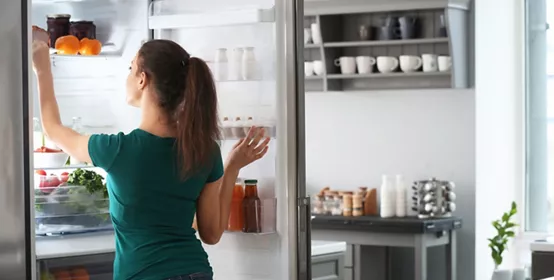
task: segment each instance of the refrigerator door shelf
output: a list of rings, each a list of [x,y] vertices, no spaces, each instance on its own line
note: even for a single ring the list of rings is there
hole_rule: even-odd
[[[156,4],[161,1],[156,1],[151,3],[150,11],[150,15],[148,19],[148,23],[149,29],[155,30],[172,29],[195,28],[225,26],[275,22],[275,12],[274,8],[264,9],[252,9],[230,10],[196,13],[168,14],[156,13]]]

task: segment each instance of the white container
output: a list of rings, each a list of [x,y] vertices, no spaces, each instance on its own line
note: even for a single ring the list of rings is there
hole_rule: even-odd
[[[214,69],[216,80],[220,81],[224,81],[228,79],[228,67],[227,49],[225,48],[220,48],[216,50],[215,59],[215,65]]]
[[[256,71],[256,65],[257,65],[254,51],[254,47],[245,47],[242,56],[241,71],[241,75],[243,80],[250,80],[254,79]]]
[[[233,136],[232,127],[232,123],[229,119],[228,117],[224,117],[222,123],[222,128],[223,137],[226,138],[232,138]]]
[[[494,280],[512,280],[512,276],[513,274],[512,270],[504,269],[500,270],[496,270],[494,271],[491,279]]]
[[[393,185],[389,176],[383,174],[382,178],[382,182],[380,190],[380,216],[383,218],[389,218],[394,217],[395,213],[395,189]]]
[[[242,48],[234,48],[231,53],[229,58],[228,65],[228,80],[239,80],[241,77],[241,69],[243,50]]]
[[[37,168],[59,168],[64,166],[68,159],[69,155],[63,152],[53,153],[44,153],[34,152],[34,167]]]
[[[406,188],[403,176],[401,175],[396,175],[396,216],[399,217],[405,217],[406,215],[406,205],[407,207],[406,198]]]
[[[312,36],[312,40],[314,44],[322,44],[322,39],[321,32],[319,24],[315,23],[312,23],[310,27],[311,29]]]
[[[250,128],[254,125],[254,121],[252,116],[251,118],[250,115],[244,123],[243,126],[244,135],[246,136],[250,130]]]
[[[240,117],[236,117],[232,127],[232,132],[234,137],[238,138],[242,138],[245,137],[244,131],[243,127],[244,123],[241,119]]]

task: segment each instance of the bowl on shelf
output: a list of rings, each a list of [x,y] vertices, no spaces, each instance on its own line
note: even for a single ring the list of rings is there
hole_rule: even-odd
[[[46,153],[40,152],[34,152],[34,166],[37,168],[56,168],[63,167],[66,163],[69,157],[69,155],[63,152],[50,152]]]

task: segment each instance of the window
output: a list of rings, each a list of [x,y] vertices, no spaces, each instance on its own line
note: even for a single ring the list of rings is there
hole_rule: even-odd
[[[554,233],[554,88],[554,33],[548,29],[548,22],[554,23],[554,0],[527,0],[526,11],[526,116],[526,196],[525,227],[526,231]]]

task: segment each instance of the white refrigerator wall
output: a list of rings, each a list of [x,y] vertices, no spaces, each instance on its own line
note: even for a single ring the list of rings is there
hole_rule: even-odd
[[[148,38],[147,17],[147,0],[107,1],[93,1],[34,5],[32,23],[41,27],[46,28],[46,14],[72,14],[72,20],[93,20],[97,26],[97,37],[103,42],[111,42],[106,48],[114,53],[113,57],[99,57],[65,58],[57,56],[52,60],[56,94],[63,123],[70,126],[73,117],[79,116],[87,133],[104,133],[129,132],[139,125],[140,111],[125,104],[125,83],[131,62],[142,41]],[[250,46],[254,47],[258,65],[258,78],[266,81],[218,83],[218,95],[220,107],[220,116],[274,119],[276,110],[276,62],[275,25],[268,23],[248,26],[223,27],[155,32],[164,38],[177,41],[192,55],[207,60],[212,70],[215,50],[222,47],[231,48]],[[237,233],[225,233],[218,245],[205,246],[215,273],[215,279],[243,280],[252,279],[287,279],[282,248],[286,248],[285,240],[274,234],[254,236]],[[280,196],[278,210],[286,216],[286,199],[281,191],[275,194],[276,146],[273,142],[267,156],[258,163],[243,170],[239,176],[246,178],[255,178],[259,180],[259,193],[262,200]],[[171,12],[209,9],[218,6],[219,10],[227,2],[210,0],[201,2],[181,1],[180,7],[172,7]],[[234,0],[231,4],[233,8],[252,4],[258,7],[272,7],[273,1]],[[222,152],[224,157],[235,142],[222,141]],[[264,224],[275,222],[275,215],[269,215]],[[38,103],[34,102],[34,116],[39,117]],[[34,85],[34,101],[38,98]],[[287,224],[278,228],[283,232]]]

